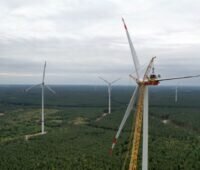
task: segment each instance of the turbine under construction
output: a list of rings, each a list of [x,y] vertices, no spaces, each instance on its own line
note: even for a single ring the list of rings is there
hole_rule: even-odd
[[[162,79],[161,80],[160,75],[156,75],[155,73],[153,64],[156,57],[153,57],[150,61],[143,75],[140,75],[139,70],[140,67],[138,58],[130,37],[127,27],[123,18],[122,17],[123,24],[125,29],[133,60],[134,63],[136,76],[130,75],[136,82],[137,84],[129,103],[125,113],[118,130],[114,138],[111,149],[111,153],[112,153],[118,138],[124,126],[126,121],[130,114],[135,102],[136,102],[136,95],[137,97],[137,103],[135,117],[135,123],[133,123],[132,131],[131,132],[130,143],[131,151],[127,153],[127,156],[125,162],[126,162],[128,156],[130,159],[129,166],[129,170],[136,170],[138,166],[138,156],[141,139],[141,132],[143,132],[142,155],[142,169],[144,170],[148,170],[148,113],[148,86],[158,86],[161,81],[179,79],[191,78],[195,77],[199,77],[200,75],[190,76],[178,77]]]

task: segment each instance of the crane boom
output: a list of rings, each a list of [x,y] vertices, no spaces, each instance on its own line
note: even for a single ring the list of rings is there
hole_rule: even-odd
[[[137,168],[137,164],[139,148],[141,136],[142,123],[143,115],[143,110],[144,94],[145,86],[143,85],[140,86],[139,94],[139,98],[137,106],[136,117],[135,125],[134,136],[132,146],[131,157],[129,166],[129,170],[136,170]]]
[[[150,61],[149,65],[148,65],[143,78],[143,81],[147,78],[149,73],[152,68],[152,67],[154,60],[156,57],[153,57]]]

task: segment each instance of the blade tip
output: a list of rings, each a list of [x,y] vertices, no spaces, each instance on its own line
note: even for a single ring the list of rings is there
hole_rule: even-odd
[[[117,140],[115,137],[113,140],[113,144],[116,144]]]

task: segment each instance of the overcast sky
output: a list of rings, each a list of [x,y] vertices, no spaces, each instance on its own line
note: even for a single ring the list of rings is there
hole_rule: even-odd
[[[110,80],[121,77],[122,79],[117,83],[130,85],[134,83],[129,80],[128,75],[134,71],[134,68],[126,35],[122,24],[121,17],[125,18],[133,43],[138,55],[142,67],[145,67],[149,61],[153,56],[157,56],[155,63],[155,70],[157,74],[161,74],[163,78],[168,77],[200,74],[200,0],[172,0],[174,1],[165,0],[96,0],[0,0],[0,84],[28,84],[39,83],[41,80],[42,69],[45,59],[47,62],[46,82],[50,84],[104,84],[98,79],[98,75]],[[198,85],[200,79],[179,81],[184,85]],[[162,84],[176,84],[177,80],[172,82]]]

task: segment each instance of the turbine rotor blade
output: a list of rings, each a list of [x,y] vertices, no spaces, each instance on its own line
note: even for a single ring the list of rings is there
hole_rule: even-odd
[[[123,22],[126,33],[128,40],[131,52],[131,53],[133,60],[134,64],[137,77],[137,79],[139,79],[139,75],[138,71],[140,66],[138,58],[134,47],[128,31],[128,29],[123,18],[122,17],[122,22]]]
[[[111,153],[114,148],[116,144],[118,138],[125,124],[127,119],[129,116],[134,104],[137,92],[138,92],[139,87],[137,85],[136,87],[131,98],[125,113],[120,125],[117,132],[115,136],[112,144],[111,151]]]
[[[178,77],[170,78],[162,79],[158,79],[158,81],[164,81],[169,80],[182,79],[192,78],[196,77],[200,77],[200,75],[193,75],[195,76],[190,76]]]
[[[111,84],[113,84],[121,79],[122,78],[118,78],[118,79],[112,81]]]
[[[99,78],[105,82],[105,83],[109,84],[111,83],[101,77],[99,75]]]
[[[27,92],[33,88],[39,86],[41,86],[41,84],[37,84],[35,85],[34,85],[24,90],[26,92]]]
[[[54,94],[56,94],[56,92],[51,88],[47,85],[45,85],[45,86],[48,90]]]
[[[43,72],[43,76],[42,83],[44,83],[45,76],[46,64],[46,60],[45,62]]]
[[[129,77],[131,78],[137,82],[137,78],[136,78],[130,74]]]

